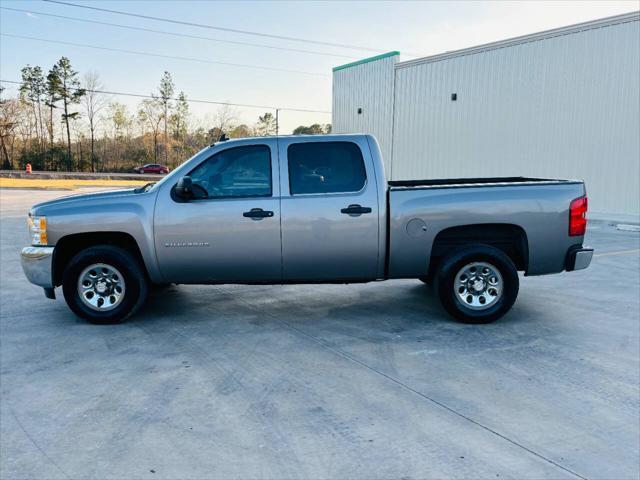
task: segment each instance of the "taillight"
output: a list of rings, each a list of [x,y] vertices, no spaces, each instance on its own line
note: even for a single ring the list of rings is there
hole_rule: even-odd
[[[588,200],[586,196],[584,197],[578,198],[572,201],[570,205],[569,234],[571,236],[581,236],[585,235],[587,222],[586,216],[588,205]]]

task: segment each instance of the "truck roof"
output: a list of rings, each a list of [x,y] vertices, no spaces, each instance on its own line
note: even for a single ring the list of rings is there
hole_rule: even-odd
[[[350,137],[362,135],[367,135],[363,133],[332,133],[330,134],[320,134],[282,135],[259,136],[253,137],[243,137],[230,139],[222,141],[215,142],[210,146],[218,145],[223,143],[226,144],[230,142],[233,143],[240,141],[247,140],[257,140],[279,138],[312,138],[319,137],[317,138],[336,137]]]

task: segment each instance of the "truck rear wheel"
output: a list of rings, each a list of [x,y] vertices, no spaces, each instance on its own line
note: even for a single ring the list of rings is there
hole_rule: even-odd
[[[435,277],[435,289],[445,310],[455,318],[465,323],[480,324],[495,321],[509,311],[517,298],[519,287],[519,280],[517,270],[511,259],[502,251],[488,245],[476,245],[457,250],[444,258]]]
[[[147,296],[148,284],[145,272],[137,259],[125,249],[107,245],[101,245],[82,250],[71,259],[63,274],[63,294],[70,309],[78,316],[92,323],[99,324],[112,324],[121,322],[140,308]]]

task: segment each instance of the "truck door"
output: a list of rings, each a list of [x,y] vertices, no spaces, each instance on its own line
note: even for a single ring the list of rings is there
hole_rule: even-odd
[[[281,278],[280,203],[277,140],[262,140],[231,145],[213,154],[195,166],[188,174],[192,179],[194,192],[197,188],[205,198],[180,202],[172,193],[173,185],[167,185],[159,192],[155,211],[154,236],[159,267],[166,281],[188,283],[225,282],[279,282]]]
[[[296,138],[279,138],[281,188],[283,277],[285,281],[350,281],[373,280],[377,277],[379,243],[378,232],[379,213],[377,184],[368,145],[364,137],[347,137],[343,140],[336,141],[335,137],[326,139],[319,137]]]

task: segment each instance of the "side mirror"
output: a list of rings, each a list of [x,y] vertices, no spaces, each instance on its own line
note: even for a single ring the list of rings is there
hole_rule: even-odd
[[[193,185],[192,180],[190,176],[182,176],[178,181],[174,189],[177,196],[183,199],[189,199],[193,197]]]

